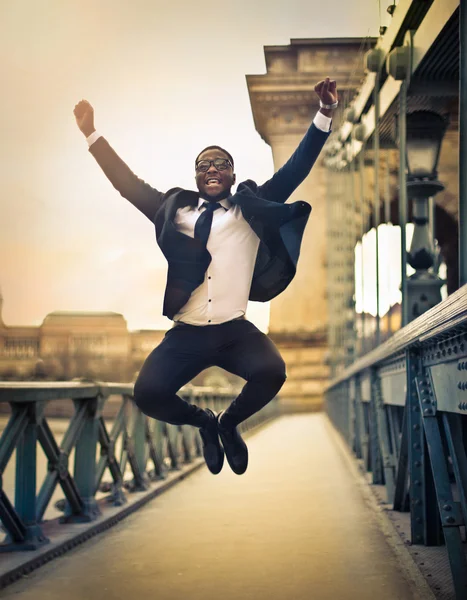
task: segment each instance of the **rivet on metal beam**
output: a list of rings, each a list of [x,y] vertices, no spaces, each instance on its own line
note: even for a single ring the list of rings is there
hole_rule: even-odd
[[[445,518],[445,522],[449,524],[454,524],[455,522],[455,518],[453,516],[449,516]]]

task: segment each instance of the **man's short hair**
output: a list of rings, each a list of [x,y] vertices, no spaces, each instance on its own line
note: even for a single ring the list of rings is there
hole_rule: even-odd
[[[195,160],[195,168],[199,158],[199,156],[207,150],[216,149],[221,151],[228,156],[229,159],[232,164],[232,169],[234,166],[234,162],[233,158],[230,153],[223,148],[214,144],[203,149],[198,155]]]

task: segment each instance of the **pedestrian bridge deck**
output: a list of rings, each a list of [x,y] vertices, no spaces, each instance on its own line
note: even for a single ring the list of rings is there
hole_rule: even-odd
[[[388,542],[340,447],[340,441],[324,414],[302,414],[279,417],[249,437],[250,467],[244,476],[233,475],[226,462],[221,475],[213,476],[203,467],[103,534],[92,539],[0,592],[0,598],[55,600],[117,600],[130,598],[168,600],[248,600],[387,600],[421,598]]]

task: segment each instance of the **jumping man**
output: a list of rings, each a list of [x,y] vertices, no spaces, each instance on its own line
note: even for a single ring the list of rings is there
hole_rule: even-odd
[[[236,181],[233,156],[219,146],[208,146],[195,159],[196,192],[175,187],[163,193],[138,178],[94,128],[94,110],[88,101],[82,100],[75,106],[74,113],[78,127],[87,139],[90,151],[115,189],[154,223],[157,241],[169,265],[162,313],[174,321],[174,325],[146,359],[134,386],[134,401],[145,415],[176,425],[188,424],[199,428],[205,460],[210,471],[215,474],[221,471],[225,454],[234,473],[243,474],[248,466],[248,450],[236,427],[258,411],[277,395],[286,378],[285,364],[273,342],[244,317],[248,300],[267,302],[280,294],[295,276],[302,236],[312,207],[302,201],[285,204],[286,200],[307,176],[329,135],[332,111],[338,105],[336,83],[328,78],[314,86],[320,101],[320,109],[298,147],[284,166],[261,186],[250,179],[240,183],[233,194],[231,190]],[[246,383],[238,397],[220,415],[187,402],[177,395],[178,390],[203,370],[215,365],[245,379]]]

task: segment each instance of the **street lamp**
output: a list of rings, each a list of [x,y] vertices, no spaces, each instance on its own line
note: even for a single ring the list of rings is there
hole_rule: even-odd
[[[440,115],[431,111],[417,111],[407,115],[406,153],[407,157],[407,194],[413,205],[413,214],[414,232],[410,249],[407,255],[408,262],[415,269],[415,273],[407,279],[407,285],[409,321],[417,317],[441,301],[441,288],[444,282],[432,269],[436,261],[436,253],[430,227],[429,199],[444,189],[444,185],[437,179],[437,168],[441,145],[447,126],[445,119]]]

